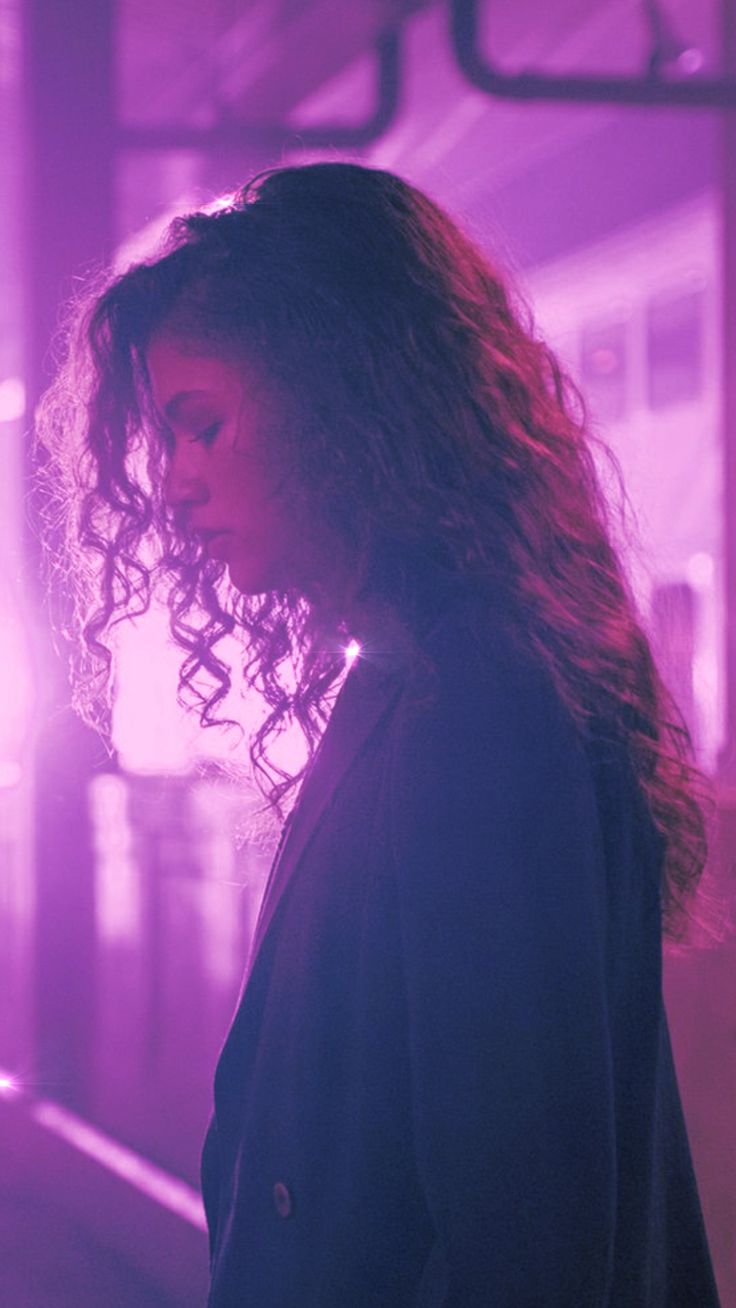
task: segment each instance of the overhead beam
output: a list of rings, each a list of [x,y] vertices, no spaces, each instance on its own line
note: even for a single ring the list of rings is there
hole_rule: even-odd
[[[296,128],[287,123],[245,119],[235,115],[222,118],[210,127],[200,128],[189,124],[120,125],[115,138],[117,148],[135,150],[196,150],[209,154],[241,148],[245,145],[277,153],[291,142],[297,142],[300,148],[356,149],[373,143],[385,134],[396,118],[400,107],[401,67],[401,31],[397,26],[382,32],[375,41],[376,95],[374,108],[362,123],[317,124]]]
[[[532,70],[513,74],[505,72],[480,51],[479,35],[481,0],[450,0],[450,37],[456,60],[462,72],[471,85],[491,96],[520,101],[543,101],[700,109],[736,108],[736,76],[713,78],[693,77],[687,80],[674,80],[655,75],[640,77],[573,75],[552,75]]]

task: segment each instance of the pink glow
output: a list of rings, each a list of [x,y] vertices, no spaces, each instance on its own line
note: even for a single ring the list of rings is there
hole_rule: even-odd
[[[0,789],[9,789],[19,784],[22,776],[22,769],[20,764],[14,760],[0,760]]]
[[[25,389],[23,382],[20,378],[11,377],[0,382],[0,422],[7,422],[19,420],[24,416],[26,404]]]
[[[32,1108],[32,1115],[36,1121],[126,1181],[160,1205],[201,1230],[207,1230],[203,1204],[197,1192],[183,1182],[167,1173],[133,1151],[101,1132],[59,1105],[49,1101],[41,1101]]]
[[[8,1099],[16,1099],[22,1097],[22,1091],[16,1079],[5,1071],[0,1071],[0,1097]]]
[[[237,669],[242,662],[242,646],[234,636],[223,640],[216,651],[232,669],[233,688],[217,713],[242,725],[245,739],[233,728],[202,730],[197,713],[179,706],[175,695],[182,652],[172,641],[168,631],[168,613],[162,605],[153,603],[147,614],[118,628],[116,642],[116,693],[113,714],[113,740],[123,770],[139,774],[180,774],[190,772],[198,759],[210,758],[247,767],[247,740],[268,711],[265,702],[257,692],[239,688]],[[271,750],[278,765],[297,772],[306,758],[304,736],[296,723],[287,724]],[[346,651],[347,667],[352,661],[357,642],[351,642]]]
[[[0,629],[3,635],[0,645],[0,765],[0,786],[15,785],[20,777],[18,762],[28,732],[33,694],[32,681],[29,673],[30,655],[28,637],[9,580],[0,573]]]
[[[162,608],[152,608],[145,616],[120,628],[117,641],[117,690],[113,716],[113,737],[123,768],[136,773],[169,773],[186,772],[192,764],[193,748],[184,713],[177,705],[175,692],[180,656],[167,634],[167,615]]]
[[[89,799],[95,854],[95,914],[98,939],[102,942],[136,943],[140,935],[142,915],[142,894],[139,868],[133,852],[133,835],[128,820],[126,783],[122,776],[103,774],[92,779],[89,792]]]

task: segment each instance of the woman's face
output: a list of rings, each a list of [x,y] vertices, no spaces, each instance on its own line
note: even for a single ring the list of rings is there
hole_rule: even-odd
[[[153,400],[170,435],[170,455],[164,491],[165,497],[186,530],[201,536],[208,555],[225,561],[234,587],[249,594],[300,586],[308,577],[308,554],[280,493],[287,477],[268,470],[261,450],[278,437],[279,420],[283,421],[284,408],[275,392],[258,379],[254,371],[209,354],[186,351],[172,337],[162,334],[152,340],[146,355]]]

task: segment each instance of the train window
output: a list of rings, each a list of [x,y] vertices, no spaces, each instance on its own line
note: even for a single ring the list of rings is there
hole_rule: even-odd
[[[702,389],[703,371],[703,344],[704,294],[702,290],[684,292],[659,294],[648,303],[646,314],[648,404],[652,409],[657,410],[697,399]]]
[[[594,417],[603,422],[618,422],[625,416],[627,400],[627,325],[624,321],[590,324],[582,328],[580,346],[581,367],[580,371],[583,390]]]

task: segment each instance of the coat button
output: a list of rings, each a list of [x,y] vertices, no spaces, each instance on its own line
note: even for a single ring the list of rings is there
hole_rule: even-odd
[[[276,1209],[278,1213],[282,1218],[286,1218],[290,1216],[292,1212],[292,1200],[290,1192],[287,1186],[282,1182],[276,1182],[273,1188],[273,1196]]]

